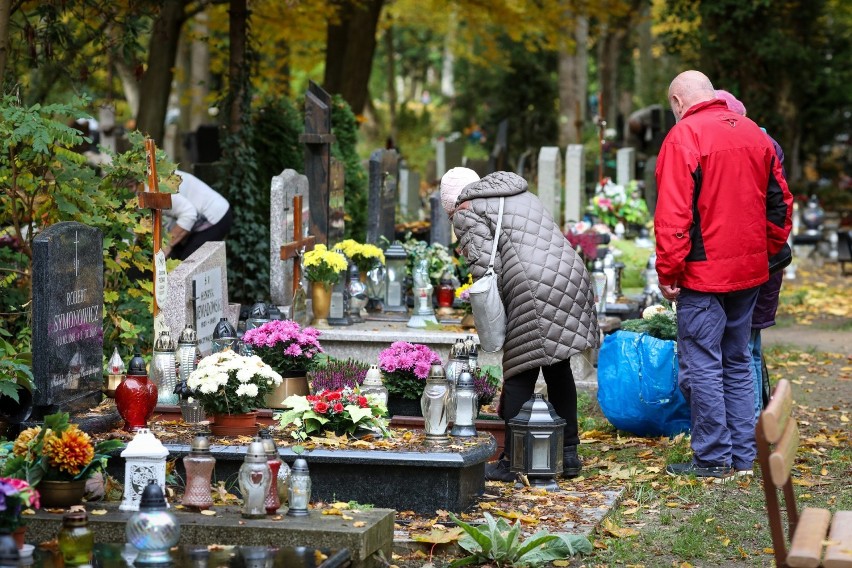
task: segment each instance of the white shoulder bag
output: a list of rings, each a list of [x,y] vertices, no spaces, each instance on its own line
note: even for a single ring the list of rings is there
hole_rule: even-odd
[[[502,223],[504,207],[504,197],[500,198],[496,230],[493,237],[493,243],[488,267],[484,275],[471,285],[469,291],[470,301],[481,348],[484,352],[495,352],[502,349],[505,338],[507,318],[498,285],[498,278],[494,271],[494,264],[497,252]]]

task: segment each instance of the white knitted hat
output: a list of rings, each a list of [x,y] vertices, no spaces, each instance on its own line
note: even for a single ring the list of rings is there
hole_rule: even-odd
[[[468,168],[460,167],[454,167],[445,173],[441,180],[441,203],[448,215],[452,214],[456,206],[456,201],[462,190],[468,185],[481,179],[476,172]]]

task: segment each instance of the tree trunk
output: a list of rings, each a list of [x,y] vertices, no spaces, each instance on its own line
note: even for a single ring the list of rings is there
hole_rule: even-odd
[[[241,128],[242,123],[243,103],[246,93],[246,83],[244,79],[248,71],[246,67],[247,31],[247,23],[248,17],[247,0],[230,0],[230,9],[229,38],[230,42],[229,77],[230,103],[228,129],[233,134],[237,134]]]
[[[162,146],[165,126],[165,122],[178,47],[180,31],[185,18],[185,6],[189,0],[165,0],[154,23],[149,46],[148,64],[140,86],[140,103],[137,118],[137,128],[155,140],[158,146]]]
[[[560,111],[559,128],[559,143],[561,147],[582,142],[583,127],[585,122],[588,77],[587,62],[588,17],[584,15],[577,15],[574,21],[574,28],[572,35],[573,42],[563,41],[558,53],[558,78]]]
[[[368,85],[376,43],[376,29],[384,0],[366,0],[362,2],[355,2],[351,0],[342,0],[340,5],[339,22],[330,22],[327,28],[327,44],[325,66],[324,89],[333,94],[340,94],[349,104],[356,115],[363,111],[368,94]]]
[[[208,33],[208,15],[204,12],[200,12],[192,21],[195,39],[193,39],[190,49],[190,67],[191,83],[190,88],[189,131],[194,131],[201,125],[209,121],[208,107],[209,103],[207,99],[210,89],[210,59],[208,42],[197,38],[206,37]]]
[[[126,100],[133,116],[137,116],[139,111],[140,103],[140,84],[133,70],[126,62],[114,58],[113,64],[122,84],[122,89]]]
[[[599,81],[601,88],[601,105],[608,128],[616,128],[619,109],[617,93],[618,61],[624,33],[621,29],[604,24],[598,42]]]
[[[395,55],[393,31],[392,25],[387,28],[384,39],[387,55],[387,91],[389,111],[389,137],[395,147],[398,143],[397,120],[396,72],[395,67]]]
[[[5,73],[6,62],[8,57],[9,37],[9,23],[11,15],[11,0],[0,0],[0,86],[2,86]]]

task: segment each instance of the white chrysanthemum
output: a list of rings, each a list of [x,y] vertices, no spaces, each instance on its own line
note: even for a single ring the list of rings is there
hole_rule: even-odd
[[[663,306],[658,304],[654,305],[648,307],[644,309],[642,315],[643,319],[651,319],[654,315],[666,313],[667,309]]]
[[[236,394],[239,396],[256,397],[259,391],[257,385],[253,384],[241,384],[236,390]]]
[[[247,368],[243,368],[237,371],[236,376],[237,380],[242,383],[246,383],[251,382],[254,376],[254,372]]]

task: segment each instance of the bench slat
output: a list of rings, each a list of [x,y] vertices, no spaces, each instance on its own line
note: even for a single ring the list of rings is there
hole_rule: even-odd
[[[828,537],[829,542],[826,552],[824,564],[825,568],[848,568],[852,567],[852,511],[837,511],[832,520],[831,529]]]
[[[769,457],[770,470],[772,481],[776,487],[781,488],[786,482],[790,474],[791,470],[799,444],[799,433],[797,425],[794,420],[789,420],[783,434]]]
[[[828,510],[808,507],[803,510],[795,531],[787,558],[787,564],[792,568],[817,568],[820,564],[823,545],[832,515]]]
[[[762,421],[764,436],[770,444],[777,443],[785,430],[787,422],[791,414],[792,404],[792,391],[789,383],[786,379],[782,379],[778,383],[768,404],[766,409],[762,412]]]

